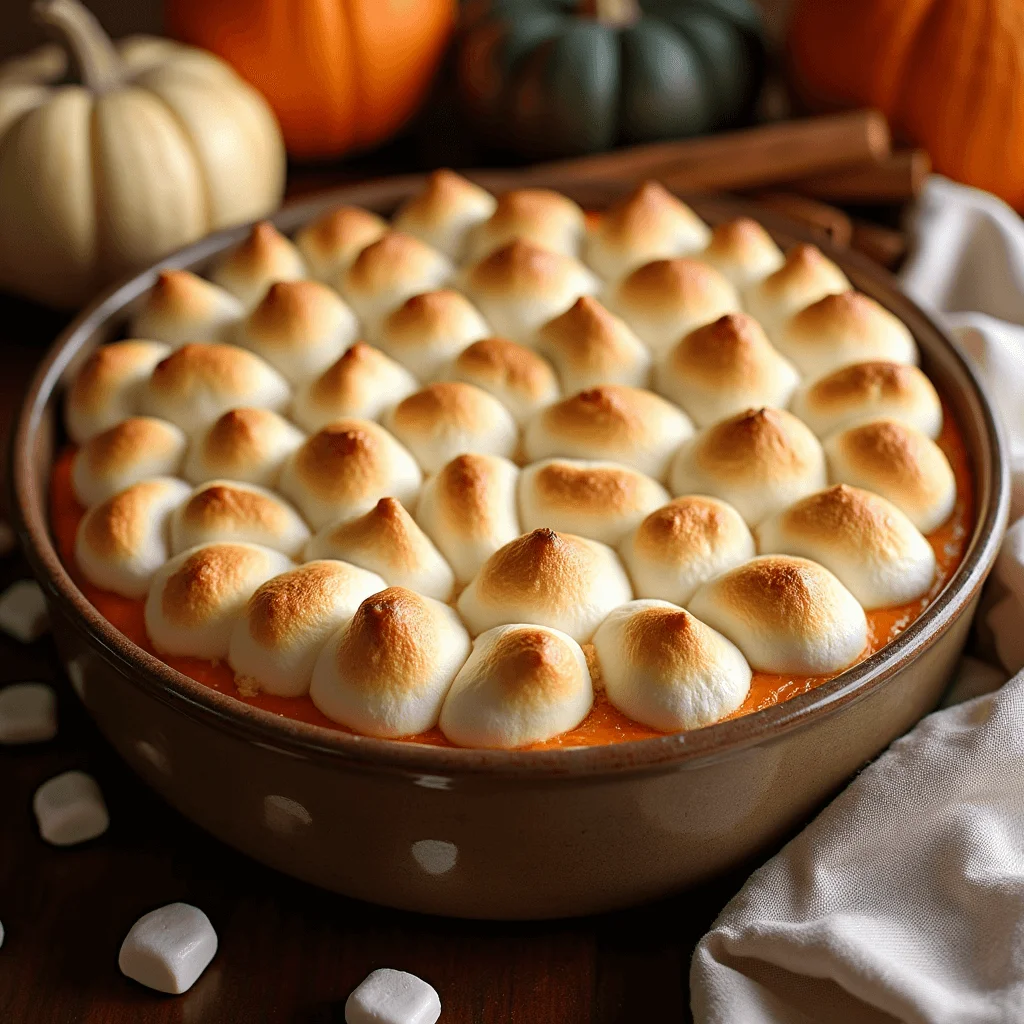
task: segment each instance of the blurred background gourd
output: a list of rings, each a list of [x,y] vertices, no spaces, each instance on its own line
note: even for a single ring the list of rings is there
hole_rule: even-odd
[[[764,61],[760,14],[747,0],[594,0],[582,8],[573,0],[467,0],[456,58],[458,84],[464,107],[487,141],[528,158],[568,156],[607,149],[619,143],[638,143],[699,134],[735,125],[748,117],[762,81]]]
[[[301,159],[334,157],[351,150],[367,148],[394,135],[423,102],[444,52],[456,17],[452,0],[183,0],[165,0],[167,30],[177,38],[219,54],[265,95],[279,118],[290,155]]]
[[[1024,210],[1024,22],[1024,5],[1017,0],[797,0],[789,27],[789,49],[794,87],[805,101],[817,108],[856,104],[874,105],[887,114],[895,129],[929,150],[936,170],[1001,196],[1019,210]]]
[[[133,37],[113,45],[91,13],[75,0],[39,0],[33,11],[62,39],[63,47],[47,47],[0,65],[0,287],[51,305],[70,307],[81,304],[103,285],[221,227],[249,221],[276,208],[283,193],[285,162],[280,132],[267,102],[221,61],[206,53],[153,37]],[[77,84],[68,79],[69,66],[77,70]]]

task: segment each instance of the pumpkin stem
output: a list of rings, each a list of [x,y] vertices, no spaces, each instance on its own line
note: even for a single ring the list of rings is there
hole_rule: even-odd
[[[31,11],[37,21],[55,30],[77,65],[83,85],[91,91],[102,93],[118,86],[122,77],[121,61],[112,42],[94,15],[77,0],[35,0]]]
[[[638,20],[640,16],[638,0],[585,0],[585,11],[601,24],[613,28],[619,28],[629,26]]]

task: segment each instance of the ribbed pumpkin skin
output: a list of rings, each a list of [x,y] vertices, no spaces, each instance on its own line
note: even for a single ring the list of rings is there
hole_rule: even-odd
[[[737,123],[748,115],[762,79],[763,51],[759,17],[747,0],[639,0],[640,18],[628,26],[607,25],[578,12],[578,4],[561,0],[469,0],[464,7],[456,63],[460,94],[466,111],[485,139],[527,158],[570,156],[607,149],[618,143],[636,143],[697,134]]]
[[[816,107],[868,103],[886,112],[895,128],[929,150],[936,170],[997,194],[1019,210],[1024,210],[1024,29],[1024,6],[1017,0],[860,0],[856,4],[831,0],[797,0],[789,33],[789,50],[794,82],[801,95]]]
[[[380,143],[400,129],[422,102],[441,59],[455,21],[454,0],[165,0],[165,18],[169,32],[175,37],[210,50],[226,60],[268,99],[280,122],[289,154],[299,158],[325,158]]]

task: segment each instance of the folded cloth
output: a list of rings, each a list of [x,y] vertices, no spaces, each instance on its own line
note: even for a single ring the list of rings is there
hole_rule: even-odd
[[[1024,666],[1024,518],[1009,530],[996,570],[997,597],[985,616],[1002,668],[966,657],[941,709],[895,743],[803,831],[751,877],[696,947],[691,967],[692,1012],[698,1024],[792,1024],[823,1021],[854,1024],[893,1021],[986,1024],[1024,1020],[1024,672],[1001,684]],[[1013,461],[1015,497],[1012,519],[1024,515],[1024,222],[993,196],[936,177],[930,179],[911,220],[915,248],[902,277],[907,292],[946,320],[977,369],[1003,422]]]

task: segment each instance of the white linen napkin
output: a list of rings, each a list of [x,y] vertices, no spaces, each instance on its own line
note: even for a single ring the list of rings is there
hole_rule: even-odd
[[[752,876],[698,944],[691,965],[691,1006],[697,1024],[862,1024],[891,1021],[986,1024],[1024,1021],[1024,672],[1003,685],[1007,675],[1024,667],[1024,464],[1024,222],[993,196],[933,177],[910,220],[916,247],[903,273],[903,284],[914,298],[943,317],[976,365],[1004,422],[1014,464],[1014,523],[1001,550],[986,618],[1002,668],[966,657],[940,711],[933,713],[885,752],[800,834]]]

